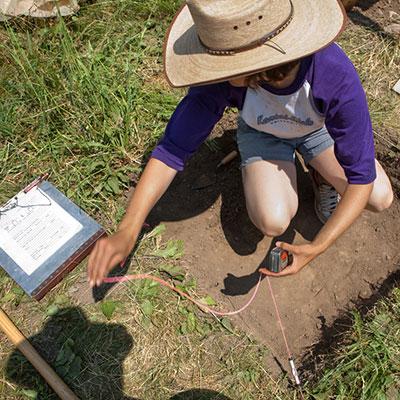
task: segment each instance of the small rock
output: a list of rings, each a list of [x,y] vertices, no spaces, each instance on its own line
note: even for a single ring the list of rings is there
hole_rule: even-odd
[[[391,24],[387,26],[384,29],[385,32],[392,35],[396,35],[400,36],[400,24]]]

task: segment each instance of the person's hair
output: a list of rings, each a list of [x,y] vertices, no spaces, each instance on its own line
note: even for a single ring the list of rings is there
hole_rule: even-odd
[[[246,77],[246,85],[254,89],[258,87],[261,82],[281,81],[286,78],[295,67],[299,64],[300,60],[295,60],[290,62],[271,69],[260,72]]]

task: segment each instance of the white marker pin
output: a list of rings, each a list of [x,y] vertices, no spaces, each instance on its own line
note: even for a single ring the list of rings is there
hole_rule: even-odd
[[[400,79],[395,85],[393,88],[393,90],[399,94],[400,94]]]

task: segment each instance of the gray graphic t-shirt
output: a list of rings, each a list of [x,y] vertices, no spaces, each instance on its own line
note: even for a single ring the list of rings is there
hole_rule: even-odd
[[[261,87],[254,89],[248,87],[241,115],[242,119],[250,126],[256,130],[268,133],[278,137],[287,139],[301,137],[309,134],[324,127],[325,117],[315,109],[309,81],[305,81],[303,84],[295,93],[287,95],[277,95],[270,92]]]

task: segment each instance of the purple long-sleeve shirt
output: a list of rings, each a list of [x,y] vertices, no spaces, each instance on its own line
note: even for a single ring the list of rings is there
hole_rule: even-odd
[[[374,145],[372,127],[366,97],[356,70],[350,60],[337,44],[332,45],[302,60],[299,72],[293,84],[284,89],[277,89],[265,84],[261,85],[264,89],[276,95],[288,95],[296,92],[307,81],[311,87],[313,101],[317,109],[325,118],[325,125],[333,139],[335,155],[344,170],[349,183],[354,184],[367,184],[373,182],[376,178]],[[164,135],[153,152],[152,157],[179,171],[183,170],[186,162],[206,139],[215,125],[221,118],[227,107],[235,107],[242,111],[247,91],[247,87],[234,87],[228,81],[222,83],[192,87],[177,107],[168,124]]]

